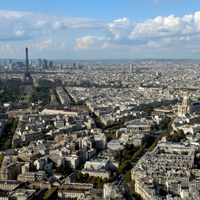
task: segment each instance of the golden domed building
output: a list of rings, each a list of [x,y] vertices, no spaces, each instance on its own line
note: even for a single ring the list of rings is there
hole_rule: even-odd
[[[179,115],[184,114],[192,114],[192,111],[191,100],[188,94],[188,90],[186,93],[186,94],[183,99],[182,104],[183,105],[179,105],[178,108],[178,114],[181,114]]]

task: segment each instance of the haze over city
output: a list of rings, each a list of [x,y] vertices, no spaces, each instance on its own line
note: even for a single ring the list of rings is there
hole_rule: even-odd
[[[99,1],[66,1],[60,0],[56,1],[38,0],[21,1],[8,0],[1,2],[0,20],[1,24],[0,37],[0,59],[12,58],[13,59],[20,59],[24,58],[24,47],[28,45],[31,59],[36,59],[42,56],[48,59],[117,59],[121,58],[130,59],[162,58],[173,59],[199,59],[200,15],[200,2],[196,0],[191,1],[185,0],[145,0],[141,1],[137,0],[132,1],[128,0],[124,1],[116,0],[107,1],[103,0]]]

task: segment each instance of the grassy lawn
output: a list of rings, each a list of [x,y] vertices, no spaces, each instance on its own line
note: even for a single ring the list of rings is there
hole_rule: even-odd
[[[22,98],[23,103],[28,103],[29,98],[31,93],[24,93],[23,97]]]
[[[30,93],[24,93],[24,96],[30,96]]]

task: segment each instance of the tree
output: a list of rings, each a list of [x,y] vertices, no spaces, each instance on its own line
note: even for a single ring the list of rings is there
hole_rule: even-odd
[[[180,135],[184,135],[184,131],[181,129],[179,129],[178,132]]]
[[[91,180],[97,181],[97,177],[93,177],[93,179]]]
[[[129,170],[126,174],[125,179],[126,184],[127,183],[131,181],[131,170]]]
[[[126,156],[128,152],[127,149],[123,150],[122,153],[123,157],[125,157]]]
[[[98,189],[102,189],[103,187],[103,183],[99,183],[97,186]]]
[[[89,175],[88,173],[85,173],[84,176],[85,179],[88,179]]]
[[[187,151],[183,151],[182,153],[181,151],[181,155],[188,155],[188,152]]]
[[[166,152],[162,149],[159,151],[159,154],[164,153]]]
[[[84,165],[83,163],[80,167],[81,170],[84,169]]]
[[[127,158],[122,158],[121,161],[121,163],[125,161],[126,159]]]
[[[123,162],[118,169],[119,173],[122,174],[127,170],[128,170],[131,165],[131,164],[130,160],[127,160]]]
[[[98,177],[97,180],[97,184],[103,183],[102,182],[102,178]]]
[[[52,199],[56,197],[58,188],[57,187],[53,187],[45,193],[43,197],[43,200],[47,200]]]
[[[103,180],[103,183],[107,183],[108,181],[107,177],[106,176]]]
[[[79,180],[82,180],[83,179],[83,175],[80,171],[78,174],[79,175],[77,175]]]
[[[1,154],[0,157],[0,167],[1,167],[5,154]]]
[[[13,148],[14,147],[15,148],[19,148],[22,147],[18,144],[14,144]]]
[[[93,184],[97,181],[97,177],[93,177],[93,179],[89,182],[92,184]]]

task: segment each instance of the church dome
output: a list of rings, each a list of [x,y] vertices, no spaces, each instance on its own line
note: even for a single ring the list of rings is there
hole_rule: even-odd
[[[188,91],[187,91],[185,96],[184,97],[185,100],[189,100],[190,98],[188,94]]]
[[[191,100],[188,94],[188,90],[186,93],[186,94],[183,99],[182,106],[191,106]]]

